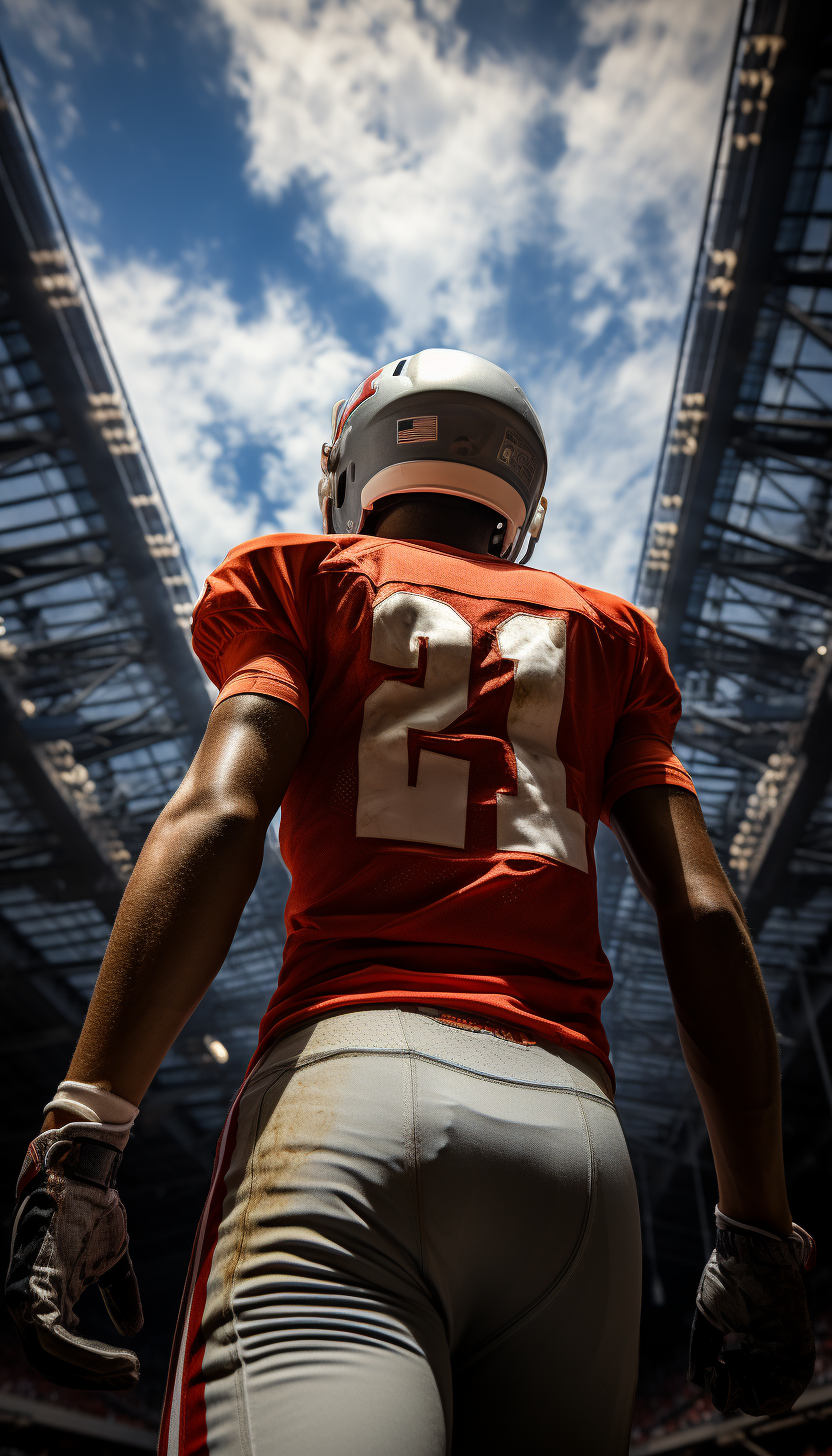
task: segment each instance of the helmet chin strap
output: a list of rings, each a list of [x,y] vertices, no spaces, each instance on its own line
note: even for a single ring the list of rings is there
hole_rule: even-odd
[[[327,455],[329,446],[325,442],[322,448],[322,468],[324,472],[318,483],[318,500],[322,517],[323,535],[334,534],[333,529],[331,512],[332,492],[331,477],[328,472],[328,464]]]
[[[548,506],[547,498],[541,496],[529,529],[529,542],[525,554],[517,563],[522,566],[529,562],[539,539],[545,519]]]

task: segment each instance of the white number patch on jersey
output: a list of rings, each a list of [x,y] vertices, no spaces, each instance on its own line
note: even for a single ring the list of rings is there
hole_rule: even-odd
[[[585,824],[580,815],[566,805],[566,770],[557,755],[557,738],[565,688],[566,624],[562,618],[543,618],[519,613],[501,624],[496,634],[501,657],[515,661],[514,689],[507,722],[508,736],[515,755],[517,794],[497,793],[497,848],[540,854],[587,871]]]
[[[411,671],[418,667],[420,642],[425,641],[427,658],[423,687],[390,680],[380,685],[366,700],[359,750],[359,783],[356,835],[464,848],[468,799],[469,761],[421,749],[415,785],[408,784],[408,730],[440,735],[467,710],[473,641],[472,626],[445,602],[402,589],[385,598],[374,608],[371,661]],[[514,689],[506,727],[516,767],[517,793],[497,792],[497,849],[541,855],[587,872],[584,820],[566,804],[566,775],[556,748],[565,685],[566,625],[564,620],[519,613],[501,624],[496,634],[501,657],[514,662]]]
[[[445,602],[401,590],[385,598],[374,610],[371,660],[396,668],[418,668],[420,638],[427,642],[427,663],[423,688],[387,680],[366,701],[359,750],[359,786],[356,833],[360,837],[383,837],[464,848],[470,764],[465,760],[421,750],[416,786],[408,786],[408,730],[412,728],[435,734],[446,728],[466,711],[472,652],[472,626]]]

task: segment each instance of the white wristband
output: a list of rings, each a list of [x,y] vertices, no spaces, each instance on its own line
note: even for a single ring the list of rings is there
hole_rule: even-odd
[[[131,1127],[139,1111],[132,1103],[92,1084],[74,1081],[62,1081],[53,1099],[44,1107],[44,1113],[52,1110],[70,1113],[76,1120],[121,1127]]]
[[[715,1219],[717,1228],[738,1230],[762,1235],[782,1243],[786,1241],[782,1237],[767,1230],[738,1221],[723,1213],[717,1204],[715,1208]]]
[[[717,1229],[735,1229],[760,1234],[783,1244],[791,1244],[796,1251],[799,1264],[808,1271],[813,1270],[816,1260],[816,1244],[812,1236],[800,1226],[793,1222],[790,1233],[784,1238],[758,1227],[743,1223],[724,1214],[716,1205],[715,1210]]]

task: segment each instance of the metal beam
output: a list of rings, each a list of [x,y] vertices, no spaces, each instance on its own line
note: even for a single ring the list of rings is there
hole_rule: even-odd
[[[676,541],[660,600],[658,626],[672,663],[675,657],[699,562],[700,548],[726,451],[735,430],[734,417],[740,398],[740,388],[771,271],[772,257],[803,123],[809,82],[821,63],[825,20],[818,7],[796,5],[788,8],[786,46],[777,63],[776,81],[767,102],[768,110],[760,144],[739,154],[732,149],[729,165],[737,174],[734,189],[726,192],[724,225],[715,235],[718,248],[726,245],[720,238],[729,236],[736,258],[732,289],[715,351],[703,350],[698,383],[689,372],[684,388],[700,391],[707,382],[707,409],[684,489]],[[706,314],[701,310],[693,327],[705,327]],[[731,129],[734,123],[726,111],[725,127]],[[703,284],[702,303],[708,298]]]
[[[94,834],[94,818],[82,819],[71,794],[65,787],[42,751],[28,739],[22,725],[15,716],[13,699],[0,679],[0,756],[7,761],[37,810],[71,857],[67,865],[61,867],[61,875],[68,883],[76,885],[78,894],[94,899],[108,918],[114,919],[126,880],[123,868],[107,857]]]
[[[832,563],[832,552],[809,547],[792,541],[772,536],[749,528],[736,525],[729,521],[724,521],[711,516],[707,524],[719,529],[721,533],[728,532],[767,545],[780,552],[784,551],[817,563]]]
[[[816,339],[828,348],[832,350],[832,331],[819,324],[804,311],[788,300],[784,305],[783,311]]]
[[[763,416],[759,414],[750,415],[735,413],[733,422],[738,426],[753,428],[761,428],[807,430],[815,430],[824,434],[832,433],[832,420],[818,415],[795,415],[785,416],[779,415]]]
[[[805,658],[805,649],[796,649],[755,635],[723,622],[701,621],[695,624],[698,633],[703,629],[711,637],[735,639],[759,651],[761,655],[790,659],[796,663],[802,663]],[[706,647],[706,642],[704,638],[698,635],[692,641]]]
[[[681,725],[675,733],[675,740],[695,750],[700,750],[727,763],[736,764],[741,767],[748,768],[757,773],[764,772],[766,764],[743,753],[720,740],[715,740],[711,735],[693,735],[685,733]]]
[[[47,589],[77,578],[89,575],[103,570],[112,563],[106,557],[102,562],[96,563],[86,562],[57,571],[46,571],[25,576],[6,584],[0,584],[0,601],[6,601],[20,597],[32,592]]]
[[[739,566],[728,562],[714,562],[710,568],[714,575],[730,579],[734,578],[759,587],[764,590],[786,595],[832,610],[832,596],[809,589],[772,575],[766,571],[750,569],[746,566]]]
[[[758,931],[776,899],[778,890],[784,881],[788,863],[797,848],[806,824],[824,792],[832,774],[832,652],[823,659],[807,702],[807,717],[794,744],[790,746],[795,762],[788,778],[782,787],[776,806],[749,867],[747,878],[742,886],[746,915],[752,934]]]
[[[814,288],[832,288],[832,269],[809,269],[807,270],[793,270],[778,272],[775,278],[775,282],[780,285],[791,286],[800,286]]]
[[[64,432],[106,525],[106,532],[141,610],[162,666],[195,745],[203,734],[210,706],[207,691],[182,627],[172,612],[170,595],[148,545],[140,515],[131,503],[130,457],[114,453],[93,416],[89,398],[97,393],[111,393],[115,384],[125,400],[122,411],[139,451],[142,445],[113,363],[106,356],[106,347],[71,246],[28,133],[10,78],[3,67],[0,72],[5,98],[0,113],[0,161],[4,175],[0,195],[0,273],[47,386]],[[38,287],[40,276],[33,254],[41,250],[60,250],[72,264],[73,307],[51,307],[51,296]],[[148,491],[152,485],[147,472],[143,476]]]
[[[802,475],[808,475],[827,482],[832,482],[832,469],[814,462],[810,466],[804,458],[779,448],[772,442],[757,441],[753,437],[733,438],[730,443],[739,453],[758,456],[777,460],[792,467]]]
[[[34,543],[25,546],[0,549],[0,567],[22,563],[46,555],[61,554],[76,551],[78,547],[93,544],[99,544],[108,540],[107,530],[101,530]]]
[[[91,752],[79,750],[78,761],[85,765],[110,759],[164,742],[175,741],[176,735],[169,726],[165,729],[138,735],[122,740],[115,739],[107,746]],[[94,734],[95,728],[91,723],[89,727]],[[188,730],[184,728],[180,731],[184,734]]]

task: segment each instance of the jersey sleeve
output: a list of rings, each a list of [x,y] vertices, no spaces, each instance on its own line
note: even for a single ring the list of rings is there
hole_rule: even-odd
[[[263,538],[235,547],[208,579],[192,616],[193,648],[211,681],[220,689],[217,701],[242,693],[256,693],[277,697],[298,709],[309,722],[309,646],[307,624],[308,580],[324,553],[321,538],[277,536]]]
[[[681,695],[670,669],[665,649],[651,621],[642,612],[632,609],[632,620],[638,634],[638,645],[634,647],[634,664],[625,700],[616,724],[613,741],[605,762],[603,801],[600,818],[608,825],[611,807],[621,795],[634,789],[654,784],[674,784],[696,793],[692,779],[672,750],[673,734],[681,713]]]

